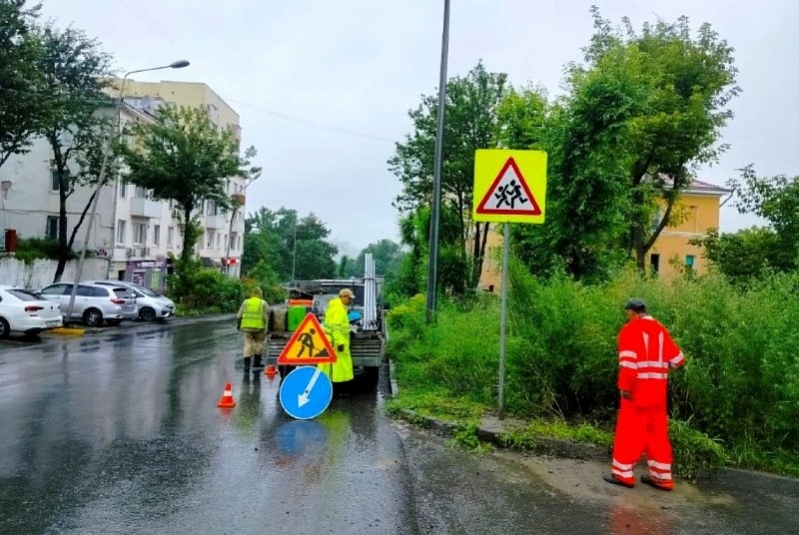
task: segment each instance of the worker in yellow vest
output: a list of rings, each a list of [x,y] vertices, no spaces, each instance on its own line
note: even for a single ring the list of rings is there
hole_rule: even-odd
[[[354,379],[354,375],[352,359],[350,352],[350,336],[351,332],[347,308],[352,302],[354,295],[350,289],[344,288],[339,293],[339,297],[329,301],[326,311],[323,325],[327,336],[336,352],[337,358],[336,362],[332,364],[320,364],[316,365],[326,374],[334,384],[347,382]]]
[[[244,331],[244,361],[245,373],[249,373],[251,360],[254,355],[253,371],[263,369],[262,356],[264,348],[264,343],[268,321],[268,304],[263,298],[263,293],[260,287],[254,287],[251,296],[242,303],[237,315],[237,328]]]

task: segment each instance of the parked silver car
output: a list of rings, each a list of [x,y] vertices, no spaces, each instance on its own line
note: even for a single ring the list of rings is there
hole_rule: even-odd
[[[77,290],[71,319],[82,319],[84,323],[93,327],[102,326],[104,322],[112,326],[119,325],[123,320],[136,318],[136,297],[125,287],[120,285],[106,286],[88,283],[80,283]],[[38,294],[46,300],[58,302],[62,316],[66,319],[73,283],[55,283],[40,290]]]
[[[122,286],[126,288],[135,295],[137,306],[137,317],[144,321],[150,321],[167,319],[175,314],[175,303],[169,298],[141,285],[130,282],[104,280],[106,281],[91,281],[92,283],[107,286]]]

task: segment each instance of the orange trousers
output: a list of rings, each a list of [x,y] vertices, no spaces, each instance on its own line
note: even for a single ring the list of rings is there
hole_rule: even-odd
[[[630,485],[635,484],[634,467],[644,452],[646,455],[650,476],[656,484],[668,488],[674,488],[671,469],[672,459],[672,450],[668,435],[668,418],[666,405],[646,407],[636,406],[633,401],[622,398],[617,422],[613,453],[612,473],[618,479]]]

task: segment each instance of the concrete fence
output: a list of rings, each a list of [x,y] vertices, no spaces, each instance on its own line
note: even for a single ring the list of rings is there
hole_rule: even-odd
[[[0,284],[16,286],[34,290],[38,290],[52,283],[58,263],[56,260],[36,260],[31,264],[9,257],[0,258]],[[87,258],[84,263],[81,280],[105,279],[108,264],[105,260],[94,258]],[[77,268],[77,260],[68,261],[61,281],[70,282],[74,280]]]

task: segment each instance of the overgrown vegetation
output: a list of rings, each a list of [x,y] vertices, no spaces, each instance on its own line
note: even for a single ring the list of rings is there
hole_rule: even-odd
[[[16,259],[23,261],[28,264],[40,259],[59,260],[59,245],[58,241],[50,238],[39,238],[33,237],[31,238],[18,238],[17,243],[17,249],[14,255]],[[71,251],[68,260],[73,260],[78,256]]]
[[[799,361],[795,351],[799,338],[793,319],[799,315],[799,274],[778,275],[740,290],[719,275],[676,280],[672,283],[642,278],[628,271],[603,284],[586,285],[561,274],[545,281],[534,277],[517,261],[511,268],[510,318],[507,348],[506,407],[513,416],[549,422],[533,425],[533,432],[607,445],[618,408],[616,336],[625,319],[620,307],[632,294],[646,299],[654,315],[668,325],[690,362],[672,376],[670,387],[671,432],[679,474],[694,476],[698,470],[724,464],[799,475],[799,464],[794,460],[799,442]],[[434,407],[441,416],[468,423],[496,407],[499,333],[497,302],[489,296],[468,306],[445,304],[435,326],[425,326],[423,296],[417,296],[390,311],[391,352],[396,361],[402,401],[417,410]],[[452,407],[441,402],[449,398]]]

